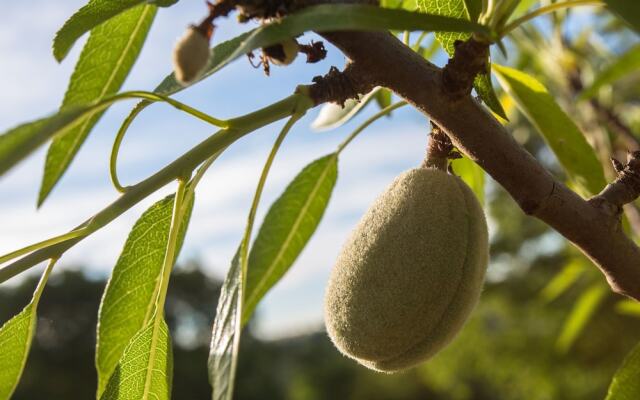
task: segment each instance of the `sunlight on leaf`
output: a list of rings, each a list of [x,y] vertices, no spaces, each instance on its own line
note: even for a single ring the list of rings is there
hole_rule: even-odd
[[[173,372],[173,353],[168,328],[164,319],[161,315],[156,315],[147,326],[137,332],[125,350],[100,400],[170,400]]]
[[[459,176],[472,190],[481,204],[484,205],[485,195],[484,197],[485,185],[485,172],[481,167],[467,157],[463,157],[452,161],[452,167],[455,175]]]
[[[599,282],[587,289],[577,300],[570,314],[566,320],[556,343],[558,350],[564,353],[568,351],[578,337],[585,328],[608,294],[608,288]]]
[[[315,231],[329,202],[337,177],[337,154],[333,153],[311,163],[302,170],[287,187],[282,195],[273,203],[266,216],[251,249],[249,256],[247,283],[245,294],[246,301],[243,308],[243,325],[248,321],[258,303],[269,289],[280,280],[293,264]]]
[[[0,329],[0,399],[5,400],[9,399],[17,386],[27,361],[28,356],[36,326],[37,318],[36,312],[40,298],[55,262],[52,259],[46,268],[36,288],[31,302],[18,314],[5,323]]]
[[[157,7],[152,5],[141,5],[128,10],[93,29],[77,63],[69,84],[61,109],[88,104],[118,92],[125,80],[139,55],[157,11]],[[43,202],[69,166],[90,132],[103,114],[99,112],[62,137],[54,139],[48,150],[38,204]]]
[[[611,383],[606,400],[635,400],[640,399],[640,344],[638,344],[627,356],[619,370],[616,373]]]
[[[96,351],[96,366],[98,373],[98,395],[102,394],[122,355],[125,348],[136,334],[148,324],[153,315],[158,288],[162,273],[169,236],[175,196],[171,195],[151,206],[136,222],[129,235],[104,292],[100,307]],[[185,202],[186,208],[180,230],[177,247],[177,255],[184,239],[194,201],[192,197]]]
[[[598,193],[606,184],[602,167],[594,151],[578,127],[556,102],[554,98],[539,81],[523,72],[507,67],[493,64],[494,70],[506,91],[513,97],[519,108],[538,130],[554,153],[574,184],[578,186],[584,195],[592,195]]]

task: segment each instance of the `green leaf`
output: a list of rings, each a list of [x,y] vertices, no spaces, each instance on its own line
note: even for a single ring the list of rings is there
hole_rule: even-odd
[[[484,204],[485,174],[484,170],[474,162],[466,157],[457,159],[452,162],[452,166],[454,173],[460,177],[472,190],[481,204]]]
[[[168,400],[171,396],[171,392],[173,369],[173,358],[171,341],[165,319],[160,315],[155,315],[146,327],[137,332],[125,350],[100,400]]]
[[[319,131],[333,129],[343,125],[361,112],[383,89],[378,87],[362,97],[358,100],[353,99],[349,99],[345,102],[344,107],[334,103],[328,103],[323,105],[318,115],[311,125],[312,128]]]
[[[582,100],[591,98],[596,96],[599,89],[604,86],[614,82],[628,74],[640,71],[640,45],[636,45],[628,50],[627,52],[619,57],[611,64],[598,74],[595,78],[590,87],[584,89],[580,96]]]
[[[212,400],[231,400],[235,376],[241,329],[240,311],[242,304],[242,272],[240,260],[240,250],[239,248],[233,259],[225,280],[223,284],[218,302],[215,319],[213,324],[212,339],[208,361],[209,379],[213,389]]]
[[[51,261],[45,270],[36,288],[31,302],[18,314],[5,323],[0,329],[0,373],[0,399],[5,400],[10,398],[18,384],[26,363],[31,345],[34,332],[36,328],[37,316],[36,312],[39,301],[55,261]]]
[[[171,195],[156,203],[146,210],[134,225],[129,235],[104,292],[100,307],[97,333],[96,364],[98,375],[98,397],[103,393],[122,356],[125,349],[135,335],[151,322],[155,309],[157,294],[162,274],[164,260],[168,243],[175,195]],[[194,201],[194,196],[184,202],[186,207],[178,238],[176,257],[183,242]]]
[[[637,32],[640,32],[640,3],[636,0],[604,0],[610,10],[614,12],[618,17],[624,21]]]
[[[66,56],[73,45],[82,35],[128,9],[146,2],[146,0],[90,0],[89,3],[81,8],[67,20],[61,29],[57,32],[53,42],[53,52],[54,56],[57,61],[62,61]]]
[[[636,400],[640,398],[640,344],[637,344],[627,356],[619,370],[615,374],[609,388],[606,400]]]
[[[607,296],[609,290],[599,282],[587,289],[578,299],[565,322],[556,343],[558,349],[562,352],[567,352],[572,345],[579,336]]]
[[[36,315],[33,303],[29,303],[22,311],[4,324],[0,330],[0,347],[2,350],[0,353],[0,399],[9,399],[14,391],[18,383],[27,360],[28,355],[36,325]]]
[[[421,10],[427,13],[432,14],[465,19],[469,19],[470,12],[468,13],[463,0],[418,0],[418,4]],[[498,99],[493,88],[489,74],[479,74],[474,81],[474,88],[484,103],[495,113],[502,118],[506,120],[507,116]],[[446,52],[451,57],[454,53],[454,45],[455,41],[460,40],[465,41],[471,37],[470,33],[466,33],[453,31],[447,32],[436,32],[436,38]],[[469,2],[474,2],[477,0],[466,0]],[[475,13],[475,8],[470,11]]]
[[[380,90],[376,92],[375,99],[377,104],[380,109],[383,109],[391,105],[392,98],[392,94],[390,90],[382,88]]]
[[[554,276],[543,289],[540,294],[544,301],[549,302],[553,301],[569,289],[583,274],[585,270],[585,260],[581,258],[575,258],[565,265],[562,270],[555,274]]]
[[[114,94],[120,89],[139,55],[158,8],[152,5],[140,5],[124,12],[92,30],[89,38],[83,49],[69,84],[61,109],[87,104]],[[42,203],[69,166],[84,141],[103,113],[95,114],[62,137],[56,138],[51,145],[47,155],[44,174],[39,197],[38,204]]]
[[[586,194],[592,195],[598,193],[606,184],[602,167],[593,149],[588,143],[579,128],[559,106],[553,97],[539,81],[523,72],[507,67],[494,64],[493,68],[506,91],[513,97],[520,109],[528,118],[541,134],[573,182]]]
[[[282,278],[292,265],[316,230],[330,199],[337,177],[337,154],[334,153],[323,157],[309,164],[295,177],[282,194],[271,206],[260,229],[249,254],[247,282],[243,312],[243,324],[248,321],[258,303],[270,288]]]
[[[616,304],[615,308],[618,313],[636,317],[640,317],[640,302],[633,300],[628,299],[626,300],[621,300]]]
[[[482,11],[482,0],[464,0],[464,5],[468,16],[471,21],[478,21],[478,19]]]

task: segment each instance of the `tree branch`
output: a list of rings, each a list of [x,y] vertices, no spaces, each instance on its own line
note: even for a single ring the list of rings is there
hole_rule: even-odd
[[[389,88],[419,109],[447,133],[456,147],[479,165],[507,190],[525,213],[536,217],[548,224],[581,249],[601,270],[614,291],[640,300],[640,249],[623,233],[618,215],[612,215],[609,209],[598,202],[585,200],[559,182],[513,139],[503,126],[469,95],[452,99],[443,83],[442,70],[425,60],[388,33],[336,32],[321,34],[340,49],[371,79],[371,83]]]

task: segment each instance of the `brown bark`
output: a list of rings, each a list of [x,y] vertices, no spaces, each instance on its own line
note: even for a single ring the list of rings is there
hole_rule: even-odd
[[[415,106],[446,132],[455,146],[478,164],[508,191],[525,213],[537,217],[555,229],[582,250],[601,270],[614,291],[640,300],[640,249],[622,231],[619,215],[606,196],[598,196],[592,201],[585,200],[558,181],[515,141],[502,125],[497,121],[471,96],[451,96],[444,84],[442,70],[425,60],[388,33],[335,32],[321,34],[328,40],[340,48],[353,64],[352,70],[357,70],[361,82],[387,87]]]

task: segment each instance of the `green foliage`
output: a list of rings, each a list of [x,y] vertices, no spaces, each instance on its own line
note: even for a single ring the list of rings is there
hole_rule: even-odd
[[[232,399],[233,385],[235,376],[240,337],[242,301],[242,269],[240,263],[240,248],[233,259],[225,280],[222,286],[214,322],[208,363],[209,377],[210,384],[213,388],[213,400]]]
[[[126,11],[93,29],[77,63],[61,108],[63,109],[85,105],[117,93],[133,66],[141,50],[157,11],[157,6],[143,4]],[[61,136],[54,139],[49,148],[38,203],[42,203],[66,170],[91,130],[103,114],[100,112],[93,115],[79,126]]]
[[[606,400],[632,400],[640,398],[640,368],[640,345],[638,345],[629,353],[621,367],[616,373],[611,384]]]
[[[98,372],[98,396],[102,394],[120,359],[125,348],[136,334],[149,324],[154,313],[163,270],[163,265],[167,249],[175,196],[171,195],[151,206],[136,222],[131,231],[105,290],[100,307],[96,351],[96,368]],[[178,254],[185,236],[193,204],[193,195],[187,204],[178,240],[176,255]]]
[[[485,172],[481,167],[467,157],[463,157],[452,162],[452,167],[455,175],[459,176],[471,189],[477,198],[481,205],[483,205],[485,200]]]
[[[18,383],[26,362],[35,328],[36,320],[35,307],[33,303],[29,303],[20,313],[4,324],[0,330],[0,345],[3,350],[0,354],[0,399],[9,399]]]
[[[126,348],[100,399],[105,400],[168,400],[171,396],[173,357],[171,343],[167,326],[162,315],[157,314],[150,320],[148,325],[137,333]]]
[[[462,0],[418,0],[419,6],[424,12],[436,15],[440,15],[457,18],[468,19],[477,13],[477,0],[467,0],[466,2]],[[490,109],[502,118],[507,119],[506,114],[496,95],[492,85],[490,73],[480,74],[474,79],[474,88],[480,97]],[[451,31],[440,31],[436,32],[436,38],[450,57],[454,54],[454,44],[458,39],[463,41],[469,39],[471,35],[460,30],[456,29]],[[476,5],[469,12],[465,6],[467,2]]]
[[[32,299],[26,307],[18,314],[5,323],[0,329],[0,347],[2,350],[0,353],[0,399],[7,400],[11,397],[18,384],[27,360],[36,326],[37,315],[36,312],[40,298],[48,279],[50,273],[56,261],[51,261],[45,270],[40,281],[37,286]]]
[[[587,99],[596,96],[601,87],[611,84],[620,79],[628,74],[636,72],[640,69],[640,45],[636,45],[628,50],[622,55],[616,59],[596,76],[590,86],[584,89],[580,96],[581,99]]]
[[[337,178],[337,153],[333,153],[317,160],[308,165],[295,177],[282,194],[271,206],[252,246],[248,262],[247,286],[245,293],[245,302],[242,319],[244,324],[248,321],[256,306],[269,289],[282,278],[292,265],[315,231],[326,209]]]
[[[618,17],[624,21],[637,32],[640,33],[640,3],[636,1],[622,0],[604,0],[607,5]]]
[[[584,330],[598,308],[606,298],[608,290],[603,284],[599,282],[586,290],[578,299],[574,307],[566,320],[557,340],[557,347],[562,352],[567,352],[580,334]]]
[[[596,194],[604,187],[606,183],[601,165],[593,149],[589,144],[580,130],[567,114],[560,108],[553,97],[539,81],[523,72],[509,67],[494,65],[494,70],[506,91],[514,98],[519,108],[536,127],[571,178],[573,184],[577,185],[586,194]]]

